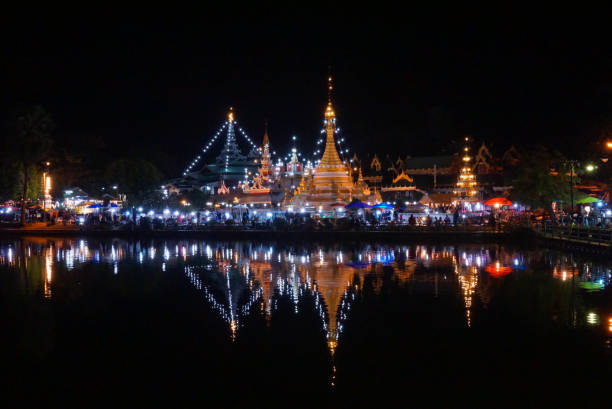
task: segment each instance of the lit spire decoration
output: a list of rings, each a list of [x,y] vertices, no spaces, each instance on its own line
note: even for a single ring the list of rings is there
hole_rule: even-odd
[[[234,162],[242,162],[246,160],[246,158],[241,152],[236,141],[235,133],[234,128],[235,124],[233,108],[230,107],[230,110],[228,114],[227,129],[227,134],[226,138],[225,145],[219,156],[217,156],[217,163],[224,164],[224,171],[227,172],[229,167],[229,163]]]
[[[334,137],[336,130],[336,116],[332,104],[331,95],[333,87],[332,82],[332,77],[328,76],[328,103],[324,115],[325,119],[324,124],[325,122],[326,143],[324,152],[320,162],[326,166],[324,167],[335,167],[339,169],[339,171],[344,171],[343,163],[339,156],[336,146],[335,137]]]
[[[269,146],[268,124],[266,120],[265,125],[265,130],[263,138],[263,149],[261,161],[261,167],[260,172],[262,177],[265,182],[268,182],[269,180],[270,167],[272,166],[271,160],[271,156]]]
[[[336,150],[343,163],[346,163],[346,156],[349,152],[349,149],[343,146],[344,138],[339,136],[340,128],[336,126],[336,122],[335,113],[333,109],[332,99],[333,84],[331,75],[328,76],[328,105],[325,114],[324,127],[320,132],[329,136],[328,127],[331,127],[334,135],[337,135],[334,139],[337,146]],[[316,141],[317,146],[313,154],[314,157],[320,156],[321,152],[319,145],[327,142],[327,138],[321,138]],[[321,159],[313,161],[317,164]],[[348,162],[354,162],[351,158]]]
[[[235,131],[237,127],[237,131],[244,137],[251,147],[248,158],[253,159],[258,158],[260,154],[255,143],[253,142],[242,128],[238,126],[238,123],[235,119],[235,114],[231,106],[227,119],[219,128],[203,148],[201,154],[197,155],[183,172],[183,176],[186,176],[193,171],[195,166],[197,166],[202,159],[203,155],[209,151],[213,144],[221,135],[223,131],[227,128],[225,143],[224,147],[221,153],[217,158],[217,164],[224,165],[224,172],[227,172],[231,162],[242,162],[247,161],[247,157],[243,155],[237,143]]]
[[[477,188],[477,182],[471,164],[472,159],[469,153],[470,148],[469,145],[469,137],[465,137],[465,145],[463,149],[462,164],[456,189],[454,193],[459,195],[460,198],[464,199],[468,199],[475,196],[477,193],[476,186]]]

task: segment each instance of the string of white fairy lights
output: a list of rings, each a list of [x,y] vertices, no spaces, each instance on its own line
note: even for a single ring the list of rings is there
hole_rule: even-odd
[[[207,143],[202,149],[200,154],[196,156],[188,166],[183,173],[183,176],[185,176],[192,171],[192,170],[200,161],[203,155],[208,152],[212,145],[226,128],[229,124],[229,121],[225,121],[213,135]],[[257,147],[255,143],[251,139],[245,131],[241,127],[237,127],[239,132],[247,141],[252,148],[256,149]],[[228,164],[228,157],[226,157],[226,162],[225,166],[227,172]],[[233,121],[233,125],[236,126],[238,125],[238,121]]]
[[[240,127],[238,127],[238,130],[240,134],[244,137],[251,146],[251,147],[256,149],[257,147],[257,146],[250,138],[244,130]],[[238,121],[234,121],[234,125],[238,125]]]
[[[194,166],[198,164],[201,159],[203,154],[205,154],[209,150],[213,143],[219,136],[221,133],[227,126],[229,124],[228,121],[225,121],[202,149],[202,153],[196,156],[190,164],[183,173],[183,177],[190,173]]]
[[[340,128],[339,127],[334,130],[335,137],[334,139],[336,143],[337,147],[337,151],[340,156],[341,160],[345,161],[346,156],[344,155],[349,153],[349,149],[343,145],[345,138],[343,137],[339,137]],[[317,140],[315,149],[313,153],[313,157],[320,157],[322,156],[325,145],[321,148],[320,145],[325,143],[325,139],[326,129],[324,128],[319,132],[325,136]],[[316,165],[320,162],[320,158],[314,161]],[[325,127],[327,124],[327,120],[323,120]],[[353,161],[352,159],[349,159],[349,163]]]
[[[313,163],[315,167],[320,162],[320,157],[324,148],[319,147],[325,142],[325,138],[321,138],[317,140],[315,149],[313,152],[313,158],[319,158],[310,161],[295,148],[296,135],[291,138],[294,142],[293,146],[287,154],[282,158],[286,164],[290,162],[294,149],[296,149],[296,154],[300,160]],[[203,155],[209,151],[213,144],[219,137],[224,130],[228,127],[230,121],[225,121],[213,135],[207,143],[202,149],[200,154],[195,157],[183,173],[184,176],[191,172],[195,166],[199,164]],[[336,137],[335,141],[337,145],[337,151],[343,161],[346,161],[346,156],[350,150],[344,145],[345,139],[344,137]],[[238,127],[237,129],[241,136],[245,138],[252,149],[257,149],[257,145],[251,139],[243,128],[238,126],[238,121],[233,121],[233,125]],[[227,172],[229,164],[228,162],[229,158],[227,156],[225,166]],[[333,133],[338,136],[340,132],[339,126]],[[325,134],[326,130],[321,128],[321,134]],[[276,159],[279,163],[282,159],[278,157]],[[276,151],[271,153],[276,156]],[[354,161],[349,158],[349,162]],[[326,124],[326,120],[324,120],[324,125]],[[272,163],[275,163],[273,158]]]

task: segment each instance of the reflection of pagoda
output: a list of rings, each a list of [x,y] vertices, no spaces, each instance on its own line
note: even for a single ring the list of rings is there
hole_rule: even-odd
[[[360,283],[364,283],[366,274],[372,274],[380,278],[385,260],[392,259],[393,250],[385,251],[367,252],[352,263],[347,263],[342,252],[328,251],[299,256],[284,252],[274,253],[273,248],[245,249],[240,243],[230,248],[220,246],[215,251],[207,249],[207,256],[214,257],[216,268],[224,278],[218,281],[215,290],[225,294],[224,300],[215,298],[213,289],[204,285],[195,274],[199,267],[186,267],[185,271],[190,280],[198,289],[203,290],[208,300],[230,327],[232,337],[235,337],[238,329],[244,322],[245,315],[259,300],[263,301],[262,310],[268,320],[272,315],[276,288],[280,295],[287,295],[293,299],[297,314],[298,298],[304,293],[314,294],[316,307],[321,319],[330,352],[334,353],[355,292],[361,289],[352,285],[356,275]],[[411,275],[417,263],[411,263],[400,268],[393,266],[396,277],[402,281],[407,280]],[[241,284],[230,281],[229,272],[238,270],[245,282]],[[238,301],[247,290],[250,294],[245,304],[238,305]],[[375,279],[374,288],[378,290],[381,283]],[[248,257],[242,256],[248,253]]]
[[[469,257],[464,253],[461,259],[453,257],[454,268],[461,288],[461,292],[463,297],[466,315],[466,323],[468,327],[471,327],[472,321],[472,301],[478,285],[479,271],[479,265],[480,265],[487,261],[485,257],[477,256],[475,262],[473,259],[473,255],[469,255]]]
[[[311,178],[303,178],[293,202],[297,204],[306,202],[313,206],[319,206],[325,208],[329,208],[331,204],[336,202],[349,203],[353,198],[365,201],[381,201],[380,196],[373,195],[361,177],[360,184],[355,184],[351,176],[349,166],[341,160],[335,146],[336,116],[332,105],[331,96],[332,87],[331,76],[328,80],[328,103],[325,113],[326,146],[322,157]]]

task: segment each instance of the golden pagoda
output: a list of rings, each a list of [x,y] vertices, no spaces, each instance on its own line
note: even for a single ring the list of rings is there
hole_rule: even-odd
[[[381,201],[380,195],[370,197],[370,190],[364,182],[356,184],[353,181],[348,164],[342,161],[337,151],[334,135],[336,131],[336,117],[331,98],[333,88],[331,75],[328,79],[328,102],[325,112],[325,121],[326,143],[324,152],[311,180],[300,188],[299,194],[294,197],[292,203],[305,202],[322,210],[329,210],[333,203],[350,203],[353,198],[369,201]]]
[[[474,199],[478,192],[476,189],[477,183],[471,164],[472,159],[469,153],[469,137],[465,137],[465,142],[464,151],[462,159],[462,165],[457,183],[454,192],[458,197],[461,200],[469,201]]]

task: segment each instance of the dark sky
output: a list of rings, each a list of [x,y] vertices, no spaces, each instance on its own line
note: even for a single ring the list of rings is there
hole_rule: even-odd
[[[452,19],[421,13],[354,17],[341,11],[324,17],[308,13],[253,15],[231,10],[214,11],[191,10],[162,14],[140,13],[125,15],[114,10],[20,13],[3,16],[0,107],[4,116],[20,103],[41,103],[51,112],[57,124],[58,139],[69,134],[83,140],[95,136],[116,147],[116,156],[135,151],[167,155],[165,163],[160,165],[166,173],[179,172],[217,128],[229,106],[234,106],[240,123],[258,143],[261,139],[265,119],[269,121],[271,142],[278,151],[287,151],[291,135],[296,135],[304,152],[310,152],[319,133],[326,99],[325,83],[329,64],[335,79],[337,119],[350,148],[361,154],[372,152],[410,155],[439,154],[464,133],[501,149],[508,145],[550,144],[570,152],[596,133],[602,117],[612,106],[612,59],[609,25],[590,16],[532,17],[488,16]]]

